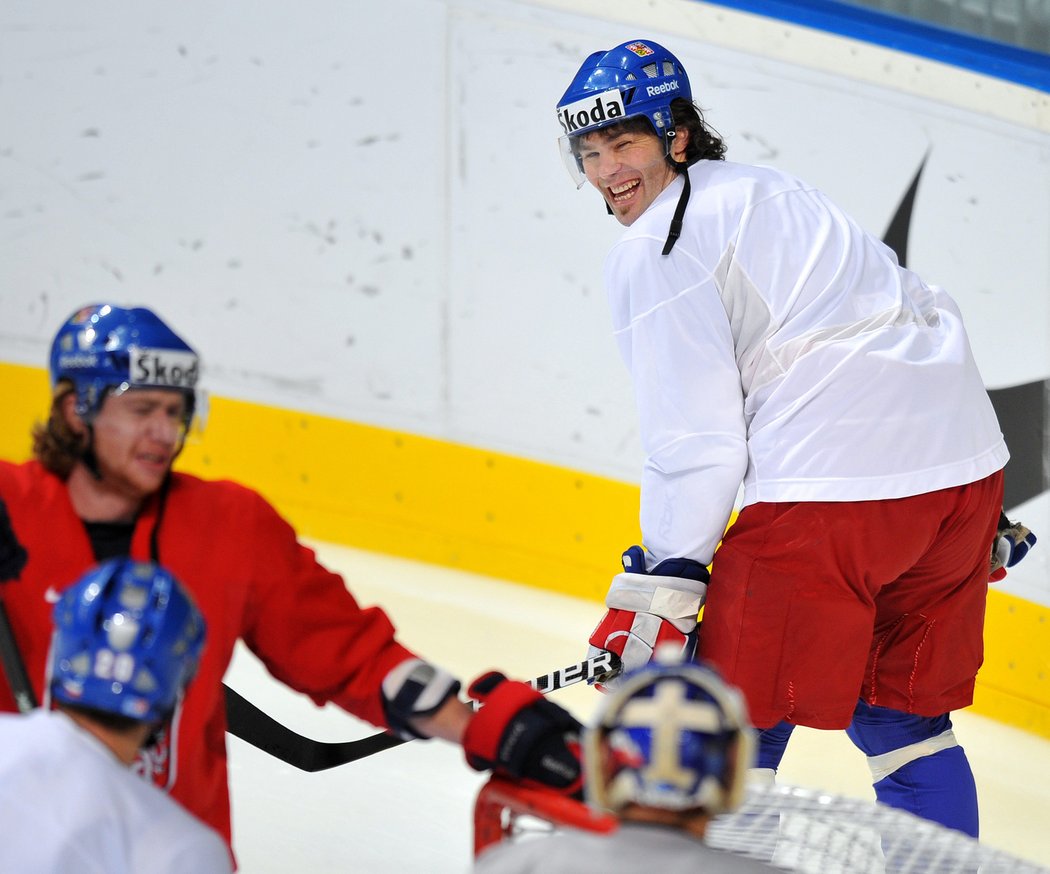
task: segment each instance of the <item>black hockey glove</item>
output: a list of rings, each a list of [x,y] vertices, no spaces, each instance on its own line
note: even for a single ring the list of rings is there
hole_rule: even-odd
[[[13,530],[5,502],[0,497],[0,583],[17,579],[25,565],[27,560],[26,550],[18,540]]]
[[[474,680],[467,694],[482,705],[468,725],[462,742],[468,764],[476,770],[490,770],[518,779],[525,785],[542,785],[568,795],[581,796],[582,790],[579,738],[581,724],[570,713],[547,699],[526,683],[508,680],[500,673],[490,672]]]

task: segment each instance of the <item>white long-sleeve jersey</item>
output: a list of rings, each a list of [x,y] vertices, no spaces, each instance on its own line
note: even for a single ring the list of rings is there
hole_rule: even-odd
[[[900,266],[892,250],[866,232],[819,191],[776,169],[702,160],[689,169],[692,191],[680,238],[668,256],[660,254],[684,183],[677,177],[623,235],[606,258],[605,275],[615,337],[634,384],[645,460],[641,482],[641,526],[651,562],[682,555],[709,564],[743,484],[742,506],[758,502],[851,501],[898,498],[976,481],[1004,467],[1009,455],[971,351],[959,309],[947,293]]]
[[[3,824],[3,836],[0,840],[0,871],[24,874],[187,874],[228,874],[233,868],[225,841],[157,788],[132,773],[107,747],[61,712],[37,710],[26,715],[0,714],[0,820]]]
[[[476,874],[589,874],[610,874],[614,872],[653,872],[657,874],[761,874],[777,870],[761,862],[708,847],[701,841],[671,827],[624,822],[612,835],[566,829],[553,835],[498,844],[480,854],[474,868]]]

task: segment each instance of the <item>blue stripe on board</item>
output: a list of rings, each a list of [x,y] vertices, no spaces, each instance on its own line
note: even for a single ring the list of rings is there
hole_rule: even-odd
[[[953,65],[1050,93],[1050,55],[999,43],[878,10],[854,6],[832,0],[706,0],[706,2],[837,34]]]

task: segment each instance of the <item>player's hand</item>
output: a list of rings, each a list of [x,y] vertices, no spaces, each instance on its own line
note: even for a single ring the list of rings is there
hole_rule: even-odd
[[[1019,522],[1010,522],[1003,512],[992,546],[989,580],[997,583],[1007,575],[1007,568],[1012,568],[1025,558],[1029,551],[1037,543],[1037,538],[1032,532]]]
[[[5,502],[0,497],[0,583],[17,579],[25,565],[27,558],[26,550],[18,540],[13,530]]]
[[[582,787],[579,740],[581,725],[570,713],[547,699],[526,683],[509,680],[501,673],[491,672],[481,676],[470,685],[467,694],[481,705],[468,724],[463,737],[463,745],[468,764],[477,770],[489,770],[518,779],[525,785],[543,785],[570,795],[580,795]]]
[[[697,615],[705,599],[709,575],[707,569],[697,561],[685,558],[671,558],[658,563],[650,572],[646,571],[644,553],[640,546],[632,546],[622,556],[624,572],[614,577],[606,600],[607,612],[589,638],[589,656],[605,649],[620,656],[623,674],[641,667],[650,661],[657,646],[676,646],[684,659],[692,659],[697,641]],[[612,678],[599,683],[598,689],[614,689],[618,679]]]

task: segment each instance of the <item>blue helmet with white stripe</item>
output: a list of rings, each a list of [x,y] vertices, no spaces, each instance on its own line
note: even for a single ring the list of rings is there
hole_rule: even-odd
[[[49,689],[53,701],[123,716],[139,722],[160,723],[171,717],[184,689],[197,670],[205,633],[205,620],[187,592],[167,570],[155,564],[117,557],[94,567],[63,593],[55,606]]]
[[[697,663],[663,663],[655,661],[625,677],[617,689],[603,700],[594,725],[585,732],[582,742],[586,800],[594,806],[618,812],[629,803],[671,810],[703,809],[711,815],[735,809],[741,801],[748,768],[752,766],[755,737],[747,716],[746,706],[739,691],[725,683],[714,669]]]
[[[595,52],[586,59],[557,105],[557,115],[563,131],[560,146],[567,168],[579,186],[586,180],[572,146],[575,138],[635,117],[643,117],[648,120],[655,134],[663,139],[668,153],[675,133],[675,125],[671,109],[672,99],[683,98],[692,102],[692,93],[688,77],[680,61],[669,51],[657,43],[647,40],[633,40],[606,51]]]
[[[106,304],[95,304],[81,308],[66,320],[55,336],[50,349],[50,377],[53,390],[63,379],[71,382],[76,392],[76,412],[87,421],[93,420],[108,392],[121,392],[135,388],[171,389],[182,392],[186,397],[186,427],[190,424],[197,405],[197,386],[200,370],[198,354],[152,311],[145,308],[127,308]]]

